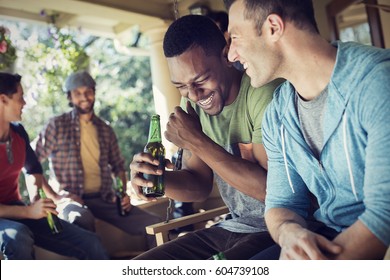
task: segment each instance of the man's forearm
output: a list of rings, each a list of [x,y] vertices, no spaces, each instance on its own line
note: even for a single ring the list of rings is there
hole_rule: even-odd
[[[290,228],[300,227],[306,228],[307,226],[305,221],[303,218],[292,211],[284,208],[272,208],[266,212],[265,216],[265,220],[269,231],[274,241],[280,245],[283,243],[283,235],[288,233]]]
[[[28,210],[26,206],[12,205],[8,205],[0,204],[0,218],[11,219],[17,219],[30,218]]]
[[[188,202],[203,201],[207,198],[210,193],[212,189],[213,184],[212,180],[206,181],[201,179],[203,176],[197,174],[184,169],[179,171],[167,171],[165,174],[165,184],[166,188],[165,191],[167,196],[173,199],[184,202]]]
[[[197,155],[201,159],[216,173],[227,183],[242,192],[252,197],[262,201],[265,200],[266,179],[267,171],[258,164],[242,158],[233,155],[229,153],[224,149],[210,140],[203,144],[193,148],[193,153]]]
[[[327,257],[334,259],[383,259],[387,248],[362,222],[358,221],[351,226],[336,237],[333,241],[336,244],[342,247],[341,253],[334,255],[328,255]],[[306,227],[306,223],[300,216],[289,210],[280,208],[274,208],[267,211],[265,215],[267,226],[271,235],[277,244],[283,247],[283,241],[296,227]]]
[[[343,249],[341,253],[334,258],[337,259],[383,259],[387,248],[362,222],[358,220],[352,225],[341,233],[333,240],[336,244],[341,245]]]

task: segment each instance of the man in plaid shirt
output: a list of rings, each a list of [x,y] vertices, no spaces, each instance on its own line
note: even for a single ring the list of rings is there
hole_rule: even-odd
[[[155,223],[160,222],[159,218],[151,215],[130,204],[130,198],[127,194],[122,200],[122,207],[129,215],[119,216],[115,203],[115,193],[113,187],[112,175],[116,176],[125,187],[127,182],[125,172],[124,161],[119,148],[116,136],[112,128],[104,121],[95,115],[93,110],[95,98],[95,81],[86,71],[80,71],[70,75],[65,82],[65,89],[69,103],[73,110],[50,119],[48,123],[39,135],[35,151],[40,162],[49,159],[51,170],[59,184],[60,192],[56,193],[48,191],[48,196],[57,202],[62,200],[59,207],[62,215],[65,219],[89,230],[94,231],[94,216],[114,225],[130,234],[145,234],[145,226]],[[67,198],[68,202],[63,203],[63,198]]]

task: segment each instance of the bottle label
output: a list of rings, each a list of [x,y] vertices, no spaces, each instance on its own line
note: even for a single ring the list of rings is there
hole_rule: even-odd
[[[153,130],[151,132],[149,142],[161,142],[161,132],[159,126],[155,126]]]
[[[165,162],[165,158],[164,156],[160,156],[158,157],[159,161],[159,169],[163,170],[163,174],[161,175],[143,174],[143,177],[147,180],[153,182],[153,187],[142,187],[142,194],[148,197],[160,197],[164,195],[165,194],[164,179]]]

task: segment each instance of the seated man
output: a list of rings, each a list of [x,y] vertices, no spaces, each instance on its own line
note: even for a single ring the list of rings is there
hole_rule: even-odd
[[[274,250],[261,253],[255,258],[308,259],[382,259],[390,242],[390,74],[390,51],[350,42],[337,42],[330,44],[318,34],[311,0],[281,0],[277,1],[225,0],[229,7],[229,30],[232,40],[229,52],[229,60],[243,63],[254,87],[260,86],[278,77],[283,77],[289,80],[276,90],[274,98],[265,115],[263,123],[263,136],[268,158],[268,168],[266,206],[266,220],[268,228],[278,246]],[[314,223],[309,221],[312,195],[318,203],[314,216]]]
[[[25,104],[23,96],[23,89],[20,83],[22,76],[5,73],[0,73],[0,245],[3,256],[7,259],[34,259],[33,245],[35,244],[41,247],[59,254],[80,259],[107,259],[107,256],[98,238],[95,234],[63,221],[62,220],[63,230],[59,233],[54,235],[51,231],[46,218],[49,212],[57,216],[56,206],[51,199],[40,199],[37,195],[37,188],[42,188],[42,169],[29,143],[28,136],[22,125],[11,123],[21,121],[22,108]],[[29,205],[23,204],[18,187],[18,180],[23,166],[28,173],[35,177],[35,200]]]
[[[281,81],[275,81],[257,89],[250,86],[249,78],[230,64],[226,58],[226,40],[216,24],[210,19],[204,16],[189,15],[176,20],[166,32],[163,45],[169,68],[172,83],[178,88],[182,98],[182,108],[176,107],[169,119],[165,138],[184,149],[182,171],[166,171],[165,178],[166,196],[185,202],[205,200],[211,192],[215,178],[222,197],[231,212],[228,218],[216,226],[189,233],[184,236],[153,249],[137,257],[137,259],[208,259],[222,251],[228,259],[248,259],[257,251],[257,247],[266,248],[273,243],[264,224],[263,216],[266,181],[266,155],[262,144],[261,129],[262,116],[273,95],[273,91]],[[135,155],[131,165],[131,184],[140,197],[147,199],[140,192],[140,186],[147,187],[149,182],[143,178],[142,173],[155,174],[162,174],[163,170],[158,170],[158,163],[149,154],[140,153]],[[168,167],[174,167],[169,162]]]
[[[72,74],[65,80],[65,89],[70,106],[75,108],[51,119],[39,135],[35,151],[40,162],[49,159],[51,168],[60,186],[61,194],[52,192],[47,194],[56,201],[65,197],[74,200],[69,203],[63,203],[61,215],[67,220],[91,231],[95,230],[95,217],[105,221],[119,228],[129,234],[145,236],[145,244],[152,248],[155,242],[145,233],[145,226],[162,221],[158,218],[130,204],[130,198],[126,193],[122,201],[122,207],[129,215],[119,216],[115,202],[115,194],[112,176],[116,175],[125,187],[127,183],[123,158],[120,151],[114,130],[94,113],[95,91],[95,81],[86,71],[80,71]],[[146,242],[149,237],[151,242]]]

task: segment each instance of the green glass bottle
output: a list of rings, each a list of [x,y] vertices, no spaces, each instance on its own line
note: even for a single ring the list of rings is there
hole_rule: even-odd
[[[61,232],[62,232],[63,228],[60,220],[57,216],[49,212],[47,212],[47,218],[48,224],[50,229],[53,234],[57,234]],[[38,188],[40,189],[38,190],[40,198],[47,198],[47,197],[43,189],[42,188]]]
[[[147,180],[153,182],[153,187],[142,187],[142,192],[144,196],[149,197],[160,197],[165,194],[164,187],[164,181],[165,159],[165,148],[162,143],[160,123],[160,115],[152,115],[150,123],[148,141],[143,152],[151,154],[155,158],[159,160],[159,169],[163,170],[163,174],[161,175],[143,174],[143,177]]]
[[[225,254],[223,252],[219,252],[211,257],[213,257],[213,260],[227,260]]]
[[[129,212],[125,211],[122,206],[122,200],[125,195],[126,195],[125,190],[123,187],[122,181],[120,178],[116,178],[115,181],[115,190],[116,202],[118,213],[121,216],[127,216]]]

